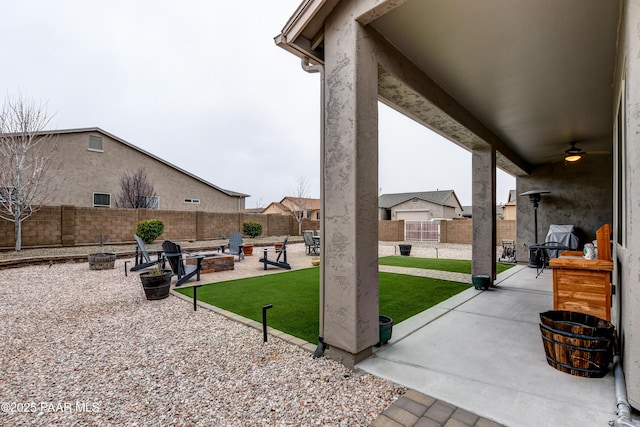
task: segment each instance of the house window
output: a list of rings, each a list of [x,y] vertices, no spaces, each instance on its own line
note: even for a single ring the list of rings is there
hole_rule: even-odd
[[[93,193],[93,207],[103,207],[110,208],[111,206],[111,195],[108,193]]]
[[[138,196],[138,201],[137,206],[141,206],[146,208],[147,209],[158,210],[159,208],[159,200],[158,196]]]
[[[200,204],[200,199],[195,199],[185,198],[184,201],[184,203],[199,204]]]
[[[90,151],[103,152],[102,139],[101,137],[97,136],[90,135],[89,138],[89,145],[88,150]]]

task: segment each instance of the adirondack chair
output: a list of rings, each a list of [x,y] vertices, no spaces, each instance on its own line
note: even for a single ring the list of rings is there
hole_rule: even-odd
[[[154,265],[162,263],[163,269],[165,265],[165,260],[163,256],[163,250],[148,251],[142,239],[138,236],[134,234],[134,238],[137,244],[135,254],[135,265],[131,267],[130,271],[136,271],[154,266]],[[152,260],[150,254],[157,254],[157,260]]]
[[[291,268],[287,261],[286,247],[289,236],[284,239],[281,249],[271,248],[263,248],[263,257],[258,260],[261,262],[264,264],[264,270],[267,270],[268,265],[272,265],[276,267],[285,269],[290,270]],[[278,253],[277,258],[273,260],[268,259],[268,253],[271,252]]]
[[[238,256],[238,261],[244,259],[243,242],[242,235],[239,231],[235,231],[230,235],[228,244],[223,246],[222,252],[225,253]]]
[[[172,270],[174,275],[177,275],[177,281],[175,285],[177,287],[183,284],[195,275],[198,282],[200,279],[200,273],[202,266],[202,261],[204,255],[192,257],[189,258],[194,258],[198,261],[196,265],[189,265],[184,262],[185,258],[180,246],[177,244],[168,240],[165,240],[162,245],[164,251],[164,255]]]
[[[313,239],[313,232],[310,230],[306,230],[302,232],[306,250],[307,255],[316,254],[314,255],[319,255],[319,241]]]

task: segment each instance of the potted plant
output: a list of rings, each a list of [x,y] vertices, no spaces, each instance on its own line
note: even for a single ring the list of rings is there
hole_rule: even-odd
[[[243,247],[243,252],[245,256],[250,256],[253,254],[253,250],[254,246],[253,244],[244,244]]]
[[[96,239],[100,246],[100,252],[91,254],[88,255],[89,266],[91,270],[113,269],[115,264],[116,254],[111,252],[106,252],[103,250],[104,244],[107,239],[107,235],[99,235]]]
[[[140,278],[147,300],[156,300],[168,297],[171,283],[172,271],[163,269],[160,263],[151,270],[140,274]]]

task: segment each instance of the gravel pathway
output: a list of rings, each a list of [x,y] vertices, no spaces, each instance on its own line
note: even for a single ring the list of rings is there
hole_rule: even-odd
[[[2,270],[0,276],[0,361],[3,365],[0,380],[0,425],[47,425],[242,426],[251,425],[268,426],[309,425],[367,426],[405,390],[397,385],[365,373],[351,370],[327,358],[314,359],[304,350],[273,337],[263,344],[261,332],[204,309],[193,312],[189,303],[173,296],[159,301],[146,301],[137,274],[123,275],[123,260],[118,260],[114,270],[91,271],[86,263],[42,265]]]

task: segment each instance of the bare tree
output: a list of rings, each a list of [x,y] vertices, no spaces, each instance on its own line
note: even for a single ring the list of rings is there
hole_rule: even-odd
[[[42,207],[51,197],[54,192],[52,181],[46,177],[47,172],[52,164],[57,151],[57,144],[54,136],[44,131],[50,120],[45,105],[20,97],[15,99],[8,97],[4,102],[0,116],[0,218],[15,223],[15,250],[20,251],[22,246],[21,223]]]
[[[302,235],[302,224],[306,212],[310,209],[308,198],[308,182],[304,176],[298,176],[296,180],[296,186],[289,192],[293,195],[289,197],[290,204],[286,206],[291,212],[298,223],[299,235]]]
[[[263,199],[261,196],[256,203],[255,206],[257,208],[265,208],[265,204]]]
[[[121,208],[147,208],[145,209],[157,208],[156,199],[156,194],[152,183],[148,180],[146,172],[144,168],[140,168],[134,173],[122,175],[120,179],[120,188],[121,190],[116,199],[116,207]]]

